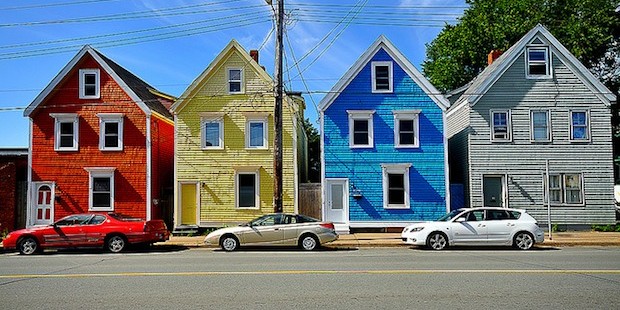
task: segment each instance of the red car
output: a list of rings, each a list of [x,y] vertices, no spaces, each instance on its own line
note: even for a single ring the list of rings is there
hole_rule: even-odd
[[[71,215],[63,218],[51,225],[34,227],[19,230],[9,233],[3,241],[4,249],[18,249],[21,254],[29,255],[41,251],[46,248],[104,247],[111,252],[116,253],[123,251],[129,244],[149,244],[160,241],[166,241],[169,237],[169,232],[163,220],[154,220],[146,221],[139,219],[126,217],[118,214],[107,214],[90,213]]]

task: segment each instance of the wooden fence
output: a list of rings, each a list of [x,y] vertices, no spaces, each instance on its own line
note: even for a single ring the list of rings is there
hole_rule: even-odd
[[[299,213],[305,215],[318,219],[322,219],[321,208],[321,183],[304,183],[300,184],[299,191]]]

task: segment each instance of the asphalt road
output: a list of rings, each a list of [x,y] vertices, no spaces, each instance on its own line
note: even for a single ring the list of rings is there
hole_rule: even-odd
[[[232,253],[209,249],[186,249],[174,247],[157,247],[151,250],[115,255],[97,251],[47,252],[43,255],[25,256],[14,254],[0,254],[0,308],[5,309],[324,309],[490,309],[617,309],[620,302],[620,247],[538,249],[525,252],[505,248],[481,249],[461,248],[439,252],[404,248],[359,249],[304,252],[294,249],[247,249]]]

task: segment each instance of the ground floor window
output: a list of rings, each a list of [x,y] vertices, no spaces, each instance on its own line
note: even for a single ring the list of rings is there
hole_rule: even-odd
[[[410,164],[382,164],[383,178],[383,193],[384,209],[406,209],[410,208],[409,170]]]
[[[94,211],[114,211],[114,172],[115,168],[85,168],[89,173],[89,210]]]
[[[547,195],[550,199],[550,204],[582,205],[584,201],[583,198],[583,181],[582,174],[574,173],[563,173],[561,174],[550,174],[548,179],[549,181],[549,189],[548,187],[549,194],[545,193],[545,202],[547,202]],[[546,174],[544,177],[543,184],[546,184],[547,180]]]
[[[236,176],[236,204],[237,208],[258,208],[259,204],[259,177],[258,172],[238,172]]]

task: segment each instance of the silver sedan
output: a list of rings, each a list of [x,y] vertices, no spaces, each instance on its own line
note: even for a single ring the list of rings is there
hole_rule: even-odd
[[[304,215],[292,214],[276,213],[264,215],[238,227],[232,227],[222,228],[208,234],[204,240],[206,244],[219,246],[226,251],[233,251],[242,245],[268,245],[272,246],[277,245],[292,246],[296,245],[305,250],[311,251],[321,246],[321,245],[338,239],[333,223],[329,222],[322,222],[316,219]]]

